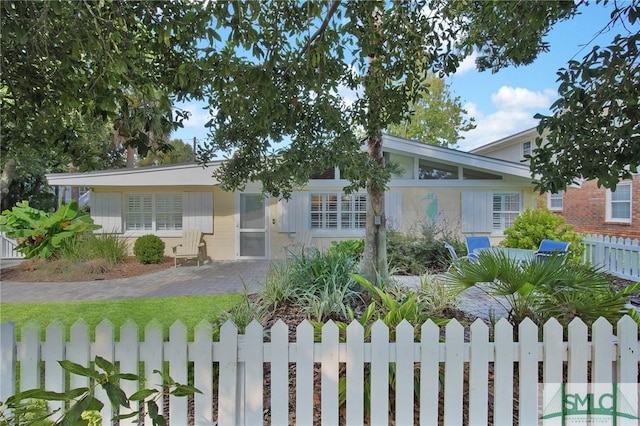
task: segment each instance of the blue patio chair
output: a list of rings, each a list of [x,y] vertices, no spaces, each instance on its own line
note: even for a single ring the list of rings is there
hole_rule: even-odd
[[[535,259],[545,261],[551,258],[561,258],[563,262],[568,252],[570,242],[558,241],[556,240],[544,239],[540,244],[538,249],[535,253]]]
[[[479,237],[465,237],[465,240],[468,254],[467,256],[470,260],[474,261],[478,259],[478,251],[482,249],[491,248],[489,237],[485,236],[481,236]]]
[[[450,255],[452,262],[448,269],[448,270],[459,262],[460,258],[458,257],[454,247],[450,244],[446,242],[443,243],[445,247],[448,251]]]

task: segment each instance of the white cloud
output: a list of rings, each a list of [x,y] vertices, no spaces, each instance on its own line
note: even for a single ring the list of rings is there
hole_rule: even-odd
[[[475,61],[477,57],[477,53],[473,51],[473,53],[465,58],[459,65],[455,73],[455,75],[461,75],[470,71],[476,70],[476,66]]]
[[[492,112],[481,111],[475,103],[468,103],[464,105],[469,117],[475,117],[476,128],[463,134],[464,139],[458,144],[461,150],[467,151],[519,132],[536,126],[539,122],[532,117],[537,113],[548,109],[557,96],[556,90],[546,89],[541,92],[535,92],[525,88],[502,86],[497,92],[491,95],[492,104],[496,109]]]
[[[499,88],[498,92],[491,95],[492,102],[498,110],[526,110],[534,108],[548,108],[557,96],[557,92],[552,89],[546,89],[542,92],[534,92],[525,88],[505,86]]]

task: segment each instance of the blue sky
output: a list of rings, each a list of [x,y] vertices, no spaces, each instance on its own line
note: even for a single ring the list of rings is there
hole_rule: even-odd
[[[597,35],[606,25],[609,20],[611,6],[606,8],[599,4],[592,4],[587,7],[580,7],[581,14],[570,20],[557,24],[546,39],[550,44],[550,52],[541,54],[534,63],[525,67],[503,69],[494,75],[487,71],[480,73],[474,69],[473,56],[467,58],[455,74],[446,79],[454,96],[459,96],[470,116],[475,117],[477,128],[466,133],[458,145],[460,149],[465,151],[527,129],[536,126],[536,120],[532,117],[537,113],[547,113],[551,105],[557,98],[557,70],[565,66],[569,59],[581,60],[595,45],[606,45],[612,40],[618,29]],[[202,141],[207,137],[204,125],[209,119],[208,111],[202,109],[202,104],[188,103],[180,106],[191,112],[191,118],[185,123],[185,127],[173,133],[172,138],[179,138],[190,143],[195,137]]]

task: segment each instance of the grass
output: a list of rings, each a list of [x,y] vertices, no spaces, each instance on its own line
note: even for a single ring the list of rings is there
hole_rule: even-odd
[[[34,321],[41,327],[45,327],[53,321],[58,320],[65,326],[68,338],[69,327],[79,319],[83,319],[89,327],[92,340],[96,325],[104,319],[108,319],[114,324],[116,339],[119,339],[119,328],[128,319],[132,320],[139,326],[141,338],[143,336],[144,328],[149,322],[155,319],[162,325],[164,337],[168,338],[169,328],[175,321],[180,320],[186,325],[189,331],[189,338],[192,338],[194,326],[203,320],[212,321],[239,303],[242,298],[240,294],[225,294],[221,295],[188,296],[155,298],[51,303],[0,304],[0,322],[11,321],[15,323],[19,332],[20,328],[30,321]],[[41,333],[44,337],[44,328]]]

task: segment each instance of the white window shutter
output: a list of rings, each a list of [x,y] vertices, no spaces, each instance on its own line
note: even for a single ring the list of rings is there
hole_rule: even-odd
[[[398,191],[385,191],[385,210],[386,222],[387,226],[392,229],[397,230],[401,229],[402,225],[402,192]]]
[[[98,193],[92,192],[90,199],[90,208],[91,216],[95,224],[103,226],[96,233],[122,233],[122,193]]]
[[[304,231],[309,229],[308,220],[309,209],[308,202],[308,196],[309,198],[308,192],[294,191],[289,200],[281,199],[278,202],[278,232],[287,233],[292,233]]]
[[[203,233],[213,233],[213,192],[183,192],[183,228],[184,230],[193,228],[198,229]]]
[[[461,207],[462,229],[462,233],[488,233],[492,232],[493,200],[493,192],[462,192]]]

